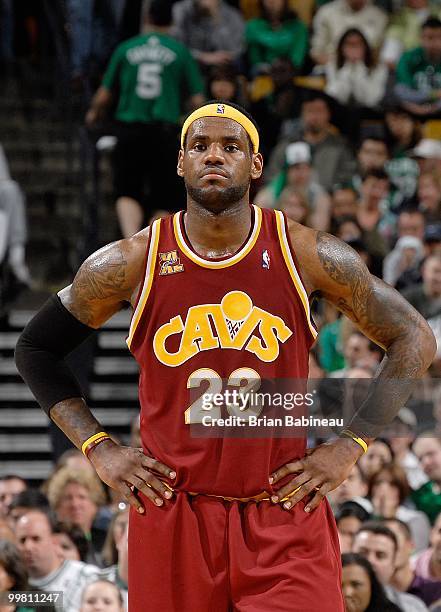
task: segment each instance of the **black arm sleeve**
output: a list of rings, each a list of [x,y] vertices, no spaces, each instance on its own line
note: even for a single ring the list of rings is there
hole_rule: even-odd
[[[82,397],[82,391],[77,381],[64,361],[65,357],[78,346],[96,330],[82,323],[71,314],[63,305],[59,297],[55,294],[43,306],[27,325],[18,339],[15,351],[15,363],[20,374],[31,390],[39,404],[48,415],[52,406],[63,400],[76,397]]]

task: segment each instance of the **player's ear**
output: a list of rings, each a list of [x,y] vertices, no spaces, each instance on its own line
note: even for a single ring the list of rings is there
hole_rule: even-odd
[[[178,155],[177,172],[178,176],[182,177],[184,176],[183,163],[184,152],[182,148],[181,148]]]
[[[254,181],[254,179],[258,179],[262,175],[263,169],[263,158],[260,152],[256,154],[253,154],[252,158],[251,177]]]

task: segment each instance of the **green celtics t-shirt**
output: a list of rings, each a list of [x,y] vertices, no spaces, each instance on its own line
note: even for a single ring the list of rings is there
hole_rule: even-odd
[[[160,121],[177,124],[182,113],[181,95],[183,91],[188,95],[203,93],[204,87],[198,66],[187,48],[172,37],[158,33],[150,33],[132,38],[119,45],[113,54],[103,79],[102,85],[109,90],[119,86],[119,99],[115,116],[119,121],[149,123],[155,121]]]
[[[424,49],[421,46],[404,53],[401,57],[396,70],[396,78],[398,83],[405,85],[422,93],[429,95],[434,90],[441,89],[441,63],[435,64],[428,62]]]
[[[417,509],[425,513],[428,517],[432,525],[434,523],[438,515],[441,511],[441,493],[437,493],[433,491],[433,484],[430,480],[417,490],[411,493],[411,498]]]

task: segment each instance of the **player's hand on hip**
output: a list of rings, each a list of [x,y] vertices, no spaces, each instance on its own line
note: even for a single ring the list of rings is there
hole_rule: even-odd
[[[341,484],[348,476],[353,466],[364,451],[350,439],[341,438],[335,441],[323,444],[315,448],[307,450],[304,458],[286,464],[270,475],[269,483],[273,485],[293,473],[293,478],[273,495],[270,499],[275,503],[281,503],[282,507],[289,510],[305,497],[312,496],[305,507],[306,513],[315,509],[327,494]]]
[[[162,482],[158,476],[164,476],[173,480],[176,476],[176,472],[171,468],[144,454],[142,448],[133,448],[119,445],[110,439],[100,444],[90,453],[89,457],[100,479],[114,489],[132,506],[140,513],[144,513],[145,509],[142,503],[133,492],[134,488],[142,492],[155,506],[162,506],[165,500],[170,499],[174,493]]]

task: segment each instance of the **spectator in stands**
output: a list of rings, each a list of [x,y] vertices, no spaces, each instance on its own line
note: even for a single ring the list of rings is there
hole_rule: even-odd
[[[334,224],[333,227],[333,234],[341,240],[348,243],[357,240],[362,240],[363,235],[363,231],[357,220],[356,215],[350,215],[339,218]]]
[[[121,591],[125,605],[127,608],[128,598],[128,523],[127,520],[120,536],[116,542],[117,556],[115,563],[108,567],[102,570],[100,576],[117,585]]]
[[[351,552],[355,535],[358,531],[363,523],[370,519],[370,513],[361,505],[357,501],[349,500],[341,504],[338,509],[335,516],[338,531],[341,554]]]
[[[421,280],[420,267],[425,255],[423,242],[424,238],[425,224],[424,217],[420,210],[416,209],[405,209],[399,214],[397,223],[398,235],[398,239],[393,250],[387,254],[383,262],[383,280],[395,287],[400,291]]]
[[[362,525],[354,539],[353,552],[358,553],[369,561],[373,568],[377,577],[384,587],[388,598],[400,608],[404,612],[427,612],[427,608],[423,602],[418,598],[412,595],[398,591],[391,583],[396,567],[398,543],[394,533],[381,522],[369,521]]]
[[[419,555],[414,560],[414,568],[416,576],[425,580],[441,582],[441,513],[436,516],[436,518],[430,536],[430,547]]]
[[[426,431],[417,437],[413,445],[413,451],[420,462],[422,468],[429,480],[418,489],[411,494],[412,499],[417,509],[422,510],[428,517],[432,524],[439,515],[441,511],[441,441],[434,431]],[[441,528],[441,519],[439,522]]]
[[[373,509],[373,513],[376,517],[381,519],[390,518],[396,518],[406,523],[411,531],[417,552],[423,550],[427,547],[429,542],[430,524],[426,515],[422,512],[411,509],[405,506],[411,490],[407,480],[406,473],[402,467],[395,463],[386,465],[370,477],[369,482],[369,497],[372,503]]]
[[[414,550],[414,544],[411,531],[406,523],[396,518],[391,519],[386,519],[384,523],[395,535],[398,545],[396,559],[396,566],[394,574],[391,580],[391,585],[399,591],[406,592],[416,596],[429,606],[441,597],[441,582],[436,582],[416,575],[410,560]]]
[[[415,490],[427,482],[428,478],[424,473],[417,458],[411,449],[416,436],[417,424],[417,419],[414,412],[410,409],[406,407],[402,407],[388,430],[388,438],[394,454],[394,459],[395,463],[403,468],[406,474],[407,480],[411,488]]]
[[[98,610],[106,610],[106,612],[124,612],[123,598],[119,588],[114,584],[105,579],[100,579],[88,585],[84,590],[80,607],[78,612],[95,612]]]
[[[11,301],[22,287],[30,286],[31,278],[25,259],[25,247],[27,239],[27,232],[25,202],[23,193],[17,182],[11,179],[9,167],[3,148],[0,143],[0,283],[4,282],[4,278],[10,273],[11,279],[3,290],[4,295],[0,302],[0,314],[7,301]]]
[[[22,591],[29,590],[27,572],[25,566],[18,550],[14,544],[7,540],[0,539],[0,594],[9,591]]]
[[[313,33],[311,54],[315,62],[319,64],[325,64],[334,58],[338,41],[343,33],[350,28],[356,28],[361,30],[373,48],[377,49],[382,41],[387,21],[387,15],[368,0],[334,0],[319,8],[313,20]]]
[[[435,223],[441,221],[441,175],[435,172],[428,172],[420,175],[418,182],[417,194],[419,207],[423,212],[426,219],[427,223]]]
[[[337,512],[345,502],[353,501],[354,500],[358,502],[367,495],[368,489],[367,481],[363,471],[358,463],[356,463],[351,470],[347,478],[335,489],[329,493],[329,499],[333,508]]]
[[[396,77],[395,95],[410,112],[423,117],[434,116],[441,110],[441,19],[430,17],[422,24],[421,45],[404,53],[401,57],[397,66]]]
[[[384,138],[369,134],[361,138],[357,151],[357,162],[358,166],[357,170],[357,174],[353,176],[352,181],[353,186],[359,191],[361,186],[362,179],[368,171],[385,169],[385,166],[389,158],[389,153],[387,145]]]
[[[189,48],[194,57],[203,68],[207,69],[212,66],[222,65],[234,63],[238,64],[244,49],[245,31],[245,26],[243,18],[238,10],[230,6],[223,0],[184,0],[173,5],[173,12],[174,32],[176,36],[185,46]]]
[[[148,178],[150,184],[148,211],[158,207],[158,202],[172,210],[182,207],[183,187],[181,179],[176,175],[176,163],[179,144],[179,120],[184,109],[181,103],[182,89],[187,87],[191,106],[196,107],[203,102],[203,83],[197,66],[186,47],[168,35],[171,21],[171,8],[169,0],[152,0],[149,10],[149,20],[144,33],[119,45],[112,57],[101,86],[96,93],[86,116],[86,123],[91,128],[114,100],[113,92],[119,88],[119,95],[115,118],[118,123],[116,131],[118,140],[114,154],[114,165],[117,212],[123,236],[128,237],[137,232],[143,225],[144,184]]]
[[[332,191],[331,210],[332,233],[334,233],[336,223],[342,219],[349,217],[351,218],[355,218],[357,209],[357,200],[358,198],[357,193],[351,185],[336,185]]]
[[[16,541],[15,534],[10,524],[6,519],[0,518],[0,540],[7,540],[13,543],[17,542]]]
[[[433,172],[437,174],[441,174],[441,142],[434,139],[423,139],[418,142],[417,146],[413,149],[412,154],[417,160],[421,173]]]
[[[367,247],[372,256],[382,259],[389,252],[389,242],[395,230],[395,219],[391,214],[384,210],[384,204],[387,198],[389,190],[389,178],[387,173],[383,170],[370,170],[363,178],[361,186],[361,196],[358,204],[357,215],[357,219],[364,233],[364,238]]]
[[[282,139],[275,148],[271,156],[268,169],[265,175],[266,180],[271,179],[282,170],[284,165],[287,145],[293,142],[304,141],[311,146],[312,166],[316,173],[318,181],[323,188],[330,192],[334,184],[350,182],[355,166],[355,161],[343,138],[336,133],[336,129],[331,123],[331,109],[329,97],[321,92],[311,90],[305,94],[301,107],[301,113],[300,122],[293,126],[286,138]]]
[[[325,91],[332,97],[338,100],[341,104],[350,106],[353,111],[357,107],[375,108],[384,97],[388,72],[386,66],[380,63],[376,63],[372,51],[366,38],[358,28],[349,28],[341,37],[338,43],[335,60],[326,63],[326,86]],[[361,119],[363,115],[357,112],[357,120]]]
[[[282,191],[278,200],[276,207],[284,212],[291,220],[304,225],[311,226],[310,220],[308,203],[303,193],[299,191],[294,187],[290,186],[286,186]]]
[[[424,238],[424,243],[426,251],[427,256],[437,253],[441,253],[441,222],[438,223],[430,224],[426,226]]]
[[[285,57],[276,58],[271,64],[269,75],[271,79],[271,91],[258,94],[251,92],[254,96],[250,111],[259,126],[262,137],[262,152],[265,159],[274,148],[281,134],[285,132],[286,126],[294,118],[299,116],[301,99],[298,86],[294,83],[295,68],[291,60]]]
[[[81,528],[90,544],[88,559],[89,562],[99,563],[99,554],[103,546],[106,535],[106,530],[103,525],[97,526],[97,516],[99,508],[103,506],[106,500],[102,483],[97,477],[83,470],[73,470],[69,468],[61,468],[51,479],[48,486],[48,497],[51,505],[57,516],[58,520],[71,523]]]
[[[400,612],[400,608],[389,600],[369,561],[362,556],[355,553],[344,553],[342,556],[342,589],[347,612],[376,612],[381,610],[381,612]]]
[[[73,612],[79,608],[82,592],[87,583],[97,578],[99,571],[97,567],[73,560],[61,560],[58,555],[58,550],[53,539],[53,524],[48,514],[38,510],[32,510],[19,519],[16,528],[18,547],[22,556],[29,575],[29,584],[45,591],[63,591],[63,607],[58,606],[56,610],[64,610],[68,612]]]
[[[59,458],[56,463],[55,468],[55,472],[64,467],[66,467],[75,470],[87,470],[94,474],[95,474],[95,470],[90,462],[81,451],[75,448],[72,448],[65,451]]]
[[[377,351],[377,347],[362,333],[358,330],[354,330],[347,338],[343,346],[343,353],[345,361],[345,368],[335,371],[330,374],[330,377],[335,378],[345,378],[347,375],[349,370],[357,366],[369,365],[373,367],[378,365],[379,361],[379,355]]]
[[[385,107],[386,142],[390,151],[390,158],[385,167],[391,182],[391,192],[389,198],[389,209],[395,211],[407,200],[413,197],[416,191],[417,181],[419,171],[417,162],[410,157],[411,149],[419,142],[421,135],[420,126],[416,119],[403,107],[394,103]]]
[[[377,438],[369,447],[368,452],[364,454],[360,461],[360,466],[367,479],[368,480],[385,466],[391,463],[394,459],[392,450],[388,440],[381,438]]]
[[[109,525],[105,543],[102,552],[102,557],[105,568],[106,567],[116,564],[118,559],[118,544],[123,535],[128,523],[128,506],[115,512]]]
[[[49,502],[45,494],[38,490],[33,488],[27,488],[14,496],[9,506],[8,518],[12,526],[15,526],[18,520],[31,509],[38,509],[44,511],[49,511],[50,507]]]
[[[410,303],[428,320],[435,319],[441,315],[441,253],[434,253],[425,260],[422,269],[422,283],[413,286],[405,290],[403,294]]]
[[[23,491],[27,488],[27,484],[20,476],[14,475],[6,475],[0,478],[0,518],[8,515],[10,505],[15,495]]]
[[[421,27],[425,20],[430,16],[437,16],[441,18],[441,8],[436,1],[430,0],[405,0],[404,5],[396,13],[392,15],[389,25],[386,31],[385,38],[381,52],[381,59],[393,69],[396,65],[402,53],[420,45],[421,35]]]
[[[103,68],[118,40],[118,35],[124,12],[125,0],[112,0],[102,3],[91,0],[82,1],[74,0],[66,0],[65,4],[70,46],[70,64],[71,78],[75,81],[80,80],[89,75],[91,67],[96,63],[98,70]]]
[[[285,187],[291,187],[303,195],[307,204],[308,225],[316,229],[325,231],[329,228],[330,210],[331,203],[329,196],[316,179],[315,173],[311,165],[311,150],[309,144],[305,142],[290,143],[286,148],[286,160],[284,168],[271,182],[258,193],[255,199],[256,204],[265,207],[277,208],[280,195]]]
[[[53,539],[56,544],[58,554],[61,560],[69,559],[86,562],[89,550],[88,540],[80,527],[66,523],[58,522],[55,525]]]
[[[234,67],[230,65],[212,67],[210,71],[208,85],[209,99],[213,99],[222,100],[226,102],[231,102],[247,107],[247,98],[246,89],[242,81]]]
[[[283,57],[289,58],[296,71],[300,70],[303,65],[308,48],[308,30],[306,26],[289,7],[289,0],[259,0],[261,17],[249,20],[246,25],[246,33],[247,55],[252,76],[264,72],[268,73],[271,63],[276,59]]]

